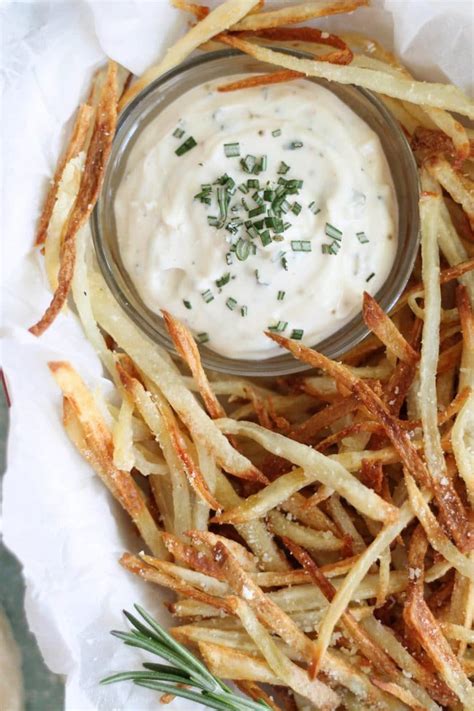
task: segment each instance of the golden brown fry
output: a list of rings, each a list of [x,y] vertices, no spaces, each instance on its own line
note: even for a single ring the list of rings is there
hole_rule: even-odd
[[[105,485],[131,517],[139,530],[145,542],[156,555],[162,556],[166,554],[161,538],[161,533],[149,511],[142,493],[134,481],[130,473],[117,469],[113,463],[113,444],[112,437],[94,401],[93,397],[77,373],[68,362],[49,362],[50,370],[77,419],[86,447],[78,447],[93,467]],[[75,431],[75,444],[80,445],[80,432],[76,426]],[[72,415],[65,409],[66,424]]]
[[[474,708],[474,690],[441,630],[435,618],[426,604],[423,595],[424,563],[427,547],[427,540],[421,528],[417,528],[414,533],[409,547],[409,565],[413,573],[404,610],[404,619],[406,623],[414,632],[439,673],[451,690],[455,693],[466,708]]]
[[[88,150],[78,195],[71,212],[63,239],[59,274],[58,279],[58,286],[49,305],[41,319],[28,330],[38,337],[50,326],[62,309],[68,296],[74,272],[75,260],[75,242],[77,233],[87,221],[98,198],[103,181],[115,131],[117,114],[117,66],[115,62],[109,61],[107,75],[97,110],[95,124]]]
[[[196,382],[209,414],[213,418],[225,417],[225,411],[212,390],[201,362],[200,354],[195,341],[189,330],[180,322],[172,316],[169,312],[162,310],[162,314],[171,337],[178,353],[188,365]]]
[[[39,220],[35,241],[35,245],[42,245],[45,241],[48,227],[56,200],[60,181],[67,163],[73,158],[77,156],[84,146],[94,112],[93,107],[86,103],[80,105],[72,130],[69,142],[63,155],[59,161],[48,191]]]
[[[202,44],[218,34],[223,32],[236,23],[243,17],[257,4],[258,0],[226,0],[195,25],[168,50],[162,60],[155,66],[148,69],[128,90],[121,99],[119,107],[120,111],[146,86],[177,65]]]
[[[410,365],[416,364],[420,356],[406,340],[390,319],[372,296],[368,293],[364,291],[363,304],[363,315],[366,325],[397,358]]]
[[[253,44],[234,35],[228,33],[219,35],[216,39],[264,62],[277,65],[283,68],[301,72],[309,76],[316,76],[332,81],[337,81],[343,84],[355,84],[376,92],[403,99],[409,98],[413,101],[430,106],[455,111],[470,118],[474,118],[474,103],[460,90],[452,85],[420,82],[406,78],[402,76],[398,77],[379,71],[352,66],[343,66],[299,58]]]
[[[294,4],[284,8],[254,14],[246,17],[231,28],[233,31],[252,30],[252,31],[283,26],[287,24],[294,24],[301,23],[307,20],[339,13],[350,12],[360,7],[368,4],[367,0],[342,0],[338,1],[330,0],[313,0],[309,1],[298,4]]]
[[[180,462],[189,484],[196,494],[214,510],[220,510],[220,505],[210,490],[198,466],[189,453],[187,445],[170,407],[160,398],[157,404],[174,451]],[[117,367],[122,384],[133,400],[137,408],[157,437],[159,433],[152,420],[147,418],[147,414],[155,405],[150,396],[139,381],[130,375],[119,363]]]

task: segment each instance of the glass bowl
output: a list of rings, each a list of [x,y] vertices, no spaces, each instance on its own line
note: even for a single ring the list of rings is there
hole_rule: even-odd
[[[115,195],[126,165],[129,152],[143,129],[168,105],[184,93],[198,84],[234,74],[271,72],[274,67],[234,50],[224,50],[201,55],[186,61],[151,84],[136,97],[120,116],[101,195],[92,217],[92,230],[95,249],[99,266],[112,293],[129,317],[153,341],[171,351],[174,347],[161,317],[147,308],[139,296],[122,262],[118,246],[114,210]],[[417,168],[411,150],[399,125],[382,103],[369,91],[349,85],[328,82],[322,79],[307,78],[326,87],[344,102],[378,134],[391,171],[398,205],[398,242],[396,258],[389,276],[375,297],[385,311],[389,311],[397,301],[409,278],[417,252],[419,228]],[[309,368],[287,353],[262,360],[243,360],[224,357],[201,345],[200,349],[203,365],[208,368],[234,375],[259,376],[278,376],[302,371]],[[359,314],[335,333],[313,346],[329,357],[337,358],[356,345],[367,336],[368,330]],[[297,56],[308,57],[304,52],[287,51]]]

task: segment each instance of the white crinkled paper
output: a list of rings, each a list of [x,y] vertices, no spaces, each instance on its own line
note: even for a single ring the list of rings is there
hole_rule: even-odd
[[[139,551],[142,543],[130,531],[126,518],[66,438],[61,425],[60,395],[45,364],[52,359],[69,359],[93,388],[109,391],[96,356],[71,312],[61,315],[51,329],[39,340],[27,332],[49,301],[41,259],[31,248],[40,205],[74,110],[86,93],[92,73],[107,54],[134,72],[142,72],[186,26],[186,19],[164,0],[122,0],[118,2],[77,0],[70,2],[5,3],[0,10],[4,34],[2,66],[3,98],[2,160],[4,201],[2,266],[3,364],[12,402],[7,471],[4,482],[2,522],[4,541],[22,562],[27,589],[26,604],[29,623],[51,670],[66,675],[66,710],[73,711],[125,709],[139,711],[157,707],[156,695],[125,684],[99,688],[98,679],[111,672],[138,666],[139,653],[125,648],[108,634],[111,628],[124,628],[121,610],[139,602],[166,623],[171,622],[162,604],[166,595],[119,568],[117,560],[124,550]],[[469,92],[473,87],[473,2],[469,0],[380,0],[348,17],[335,16],[317,24],[322,28],[362,30],[397,51],[419,78],[455,82]],[[179,699],[173,707],[184,711],[196,706]]]

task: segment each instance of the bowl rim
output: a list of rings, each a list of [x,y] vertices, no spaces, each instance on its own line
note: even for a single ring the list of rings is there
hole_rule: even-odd
[[[235,49],[222,49],[191,57],[159,77],[142,90],[126,107],[119,117],[110,158],[106,171],[103,189],[92,214],[91,229],[94,248],[99,268],[113,296],[134,324],[156,344],[175,354],[176,350],[166,330],[162,317],[146,307],[138,295],[133,284],[128,285],[133,297],[139,303],[141,310],[132,303],[130,297],[118,283],[116,262],[107,248],[101,227],[101,216],[104,209],[104,188],[110,179],[114,156],[123,141],[121,134],[142,103],[162,86],[176,78],[211,62],[238,56],[247,57],[263,67],[268,65]],[[270,377],[288,375],[310,370],[311,366],[303,363],[287,353],[264,359],[234,359],[223,356],[197,343],[203,366],[212,370],[235,376]],[[384,293],[384,288],[394,272],[395,262],[389,275],[383,285],[374,296],[385,311],[389,313],[400,297],[411,275],[418,251],[420,223],[418,210],[414,210],[410,216],[408,248],[404,254],[404,270],[396,272],[395,283],[389,294]],[[361,94],[381,117],[401,146],[403,155],[401,159],[406,161],[409,173],[405,180],[411,183],[410,188],[416,191],[411,198],[411,203],[418,204],[419,188],[417,165],[409,143],[399,124],[380,99],[367,89],[350,84],[350,89]],[[312,347],[334,359],[360,344],[371,333],[364,323],[361,310],[346,324],[329,336]],[[276,47],[276,51],[302,58],[312,58],[309,53],[298,50]],[[314,77],[304,77],[330,89],[332,84],[341,84]],[[398,238],[400,241],[400,219],[398,219]],[[152,322],[163,325],[160,331]],[[400,214],[400,205],[396,194],[397,207]],[[393,183],[397,191],[397,186],[392,174]],[[340,334],[346,334],[345,340]],[[396,259],[398,261],[398,244]]]

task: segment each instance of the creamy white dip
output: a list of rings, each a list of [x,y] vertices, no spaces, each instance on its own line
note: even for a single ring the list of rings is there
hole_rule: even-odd
[[[386,280],[395,258],[397,209],[390,171],[378,137],[372,129],[332,93],[311,81],[304,80],[219,94],[222,79],[195,87],[162,111],[143,131],[132,148],[114,205],[121,258],[144,304],[155,313],[165,308],[188,325],[201,343],[230,358],[257,359],[278,355],[281,351],[264,333],[269,327],[312,346],[339,329],[360,311],[363,290],[375,294]]]

